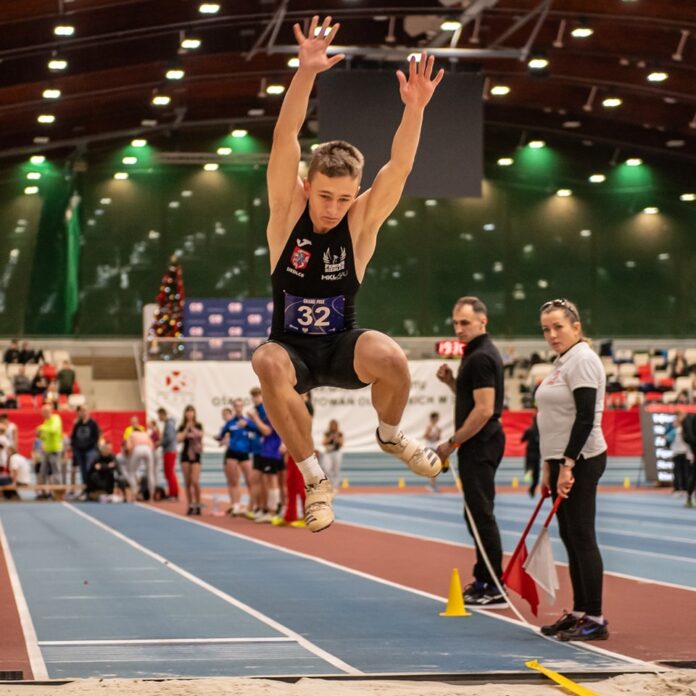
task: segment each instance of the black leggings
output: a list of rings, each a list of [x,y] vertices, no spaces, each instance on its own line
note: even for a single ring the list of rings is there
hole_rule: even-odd
[[[607,458],[606,452],[588,459],[579,456],[573,471],[575,481],[568,498],[560,504],[557,515],[560,535],[567,552],[574,599],[573,610],[595,616],[601,616],[602,609],[603,564],[595,533],[596,496],[598,482],[606,467]],[[553,500],[557,497],[556,488],[560,464],[560,460],[550,460],[550,484]]]

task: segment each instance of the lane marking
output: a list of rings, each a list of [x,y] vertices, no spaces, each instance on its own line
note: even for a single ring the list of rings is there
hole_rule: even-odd
[[[447,598],[395,582],[320,558],[287,548],[197,520],[182,517],[181,515],[136,502],[137,506],[155,513],[174,518],[181,522],[199,525],[207,529],[231,536],[238,539],[301,558],[387,586],[443,603],[447,601]],[[476,607],[468,607],[473,611],[483,616],[508,622],[530,631],[540,638],[572,650],[595,652],[622,661],[650,669],[654,671],[654,665],[645,661],[585,643],[560,642],[553,638],[543,635],[538,627]]]
[[[2,522],[0,520],[0,545],[3,551],[12,589],[24,636],[25,643],[34,680],[41,681],[48,679],[48,674],[38,642],[35,629],[9,545]]]
[[[473,550],[476,549],[474,545],[461,542],[457,542],[445,540],[435,537],[431,537],[414,533],[377,527],[359,523],[346,521],[339,518],[337,522],[344,525],[362,529],[401,536],[431,543],[435,543]],[[696,587],[694,587],[622,573],[617,571],[609,571],[605,569],[604,574],[634,581],[643,584],[653,584],[691,592],[696,592]],[[568,563],[560,561],[555,561],[556,565],[567,567]],[[509,557],[512,552],[505,552]],[[560,540],[552,539],[552,541],[560,542]]]
[[[235,607],[241,610],[296,642],[306,650],[340,670],[349,674],[361,675],[363,672],[334,656],[292,630],[194,575],[157,553],[143,546],[137,542],[95,518],[78,509],[70,503],[64,502],[63,506],[78,515],[165,566],[188,580]]]
[[[183,638],[161,639],[117,639],[73,640],[39,641],[39,645],[44,646],[104,646],[127,645],[155,645],[178,644],[218,644],[241,643],[296,643],[295,639],[290,637],[241,637],[239,638]]]

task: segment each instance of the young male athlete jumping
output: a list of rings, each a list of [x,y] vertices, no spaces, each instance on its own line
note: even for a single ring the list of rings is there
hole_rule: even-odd
[[[355,298],[375,248],[379,229],[397,205],[414,162],[425,109],[445,72],[441,70],[432,78],[434,57],[410,60],[408,77],[396,71],[404,112],[393,139],[390,160],[376,175],[372,187],[358,196],[364,156],[347,141],[330,141],[317,148],[310,162],[307,179],[298,179],[301,152],[298,139],[316,76],[345,58],[342,53],[329,58],[326,51],[339,29],[327,16],[319,26],[319,17],[314,16],[306,37],[297,23],[293,28],[299,47],[300,64],[287,91],[275,127],[267,174],[270,217],[267,229],[274,303],[270,340],[256,350],[251,361],[260,381],[268,416],[301,471],[306,485],[305,523],[311,531],[319,532],[333,523],[332,488],[319,464],[311,434],[311,418],[300,395],[320,385],[352,389],[372,385],[372,402],[379,418],[377,441],[381,449],[402,459],[414,473],[433,478],[442,468],[437,455],[400,431],[399,424],[409,396],[410,376],[406,356],[396,342],[380,332],[356,328]]]

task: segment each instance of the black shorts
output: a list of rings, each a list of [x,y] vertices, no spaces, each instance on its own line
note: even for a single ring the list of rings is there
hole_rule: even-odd
[[[201,464],[201,454],[199,453],[195,454],[190,458],[186,455],[182,453],[180,456],[180,463]]]
[[[320,386],[329,386],[347,389],[357,389],[368,386],[359,379],[354,368],[354,357],[356,340],[368,330],[355,328],[337,334],[314,336],[287,334],[270,338],[268,342],[280,345],[288,354],[295,369],[297,380],[295,389],[300,395]]]
[[[245,452],[236,450],[230,450],[228,449],[225,454],[224,458],[225,462],[228,460],[233,459],[238,461],[242,461],[249,460],[251,456],[249,452]]]
[[[276,474],[285,469],[285,464],[283,459],[274,459],[269,457],[265,457],[261,455],[254,456],[254,469],[255,469],[265,474]]]

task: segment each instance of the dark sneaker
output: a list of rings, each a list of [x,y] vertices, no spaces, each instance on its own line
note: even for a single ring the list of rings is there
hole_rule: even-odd
[[[463,597],[465,604],[475,604],[485,588],[485,583],[474,581],[465,587],[463,591]]]
[[[483,588],[468,594],[464,592],[464,603],[476,608],[497,609],[503,609],[508,607],[508,603],[506,599],[495,586],[486,584]]]
[[[606,620],[601,624],[584,617],[577,622],[575,626],[567,630],[559,631],[555,636],[561,641],[587,641],[604,640],[608,639],[609,635]]]
[[[541,627],[541,634],[548,636],[554,636],[561,631],[573,629],[580,619],[569,612],[564,611],[561,617],[553,624],[549,625],[545,625]]]

